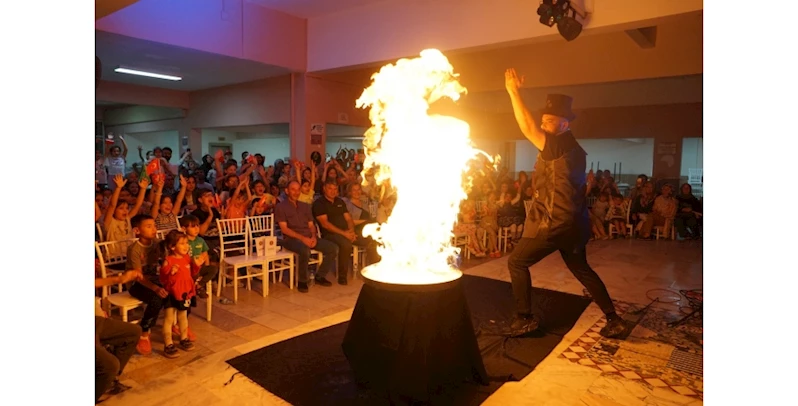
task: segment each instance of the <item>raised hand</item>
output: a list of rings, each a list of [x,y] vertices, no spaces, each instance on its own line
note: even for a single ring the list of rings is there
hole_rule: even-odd
[[[523,86],[524,82],[524,78],[522,75],[520,78],[514,68],[508,68],[505,73],[505,85],[508,92],[515,92]]]
[[[179,174],[179,180],[181,188],[181,189],[185,187],[186,187],[187,183],[187,179],[181,174],[180,176]]]
[[[149,180],[146,178],[142,178],[138,183],[142,191],[146,190],[149,184]]]
[[[116,174],[118,175],[115,175],[113,180],[115,185],[118,187],[116,188],[120,188],[124,187],[127,182],[127,180],[120,174]]]
[[[137,148],[140,152],[141,151],[143,150],[143,146],[142,145],[138,145]]]

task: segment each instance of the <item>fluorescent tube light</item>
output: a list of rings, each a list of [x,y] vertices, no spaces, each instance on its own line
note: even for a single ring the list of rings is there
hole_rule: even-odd
[[[179,81],[183,79],[181,77],[161,74],[142,71],[120,67],[115,69],[115,72],[136,75],[156,78],[174,81]]]

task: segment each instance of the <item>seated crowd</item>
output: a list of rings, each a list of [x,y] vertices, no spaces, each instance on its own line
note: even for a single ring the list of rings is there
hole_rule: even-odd
[[[397,199],[389,185],[375,186],[373,173],[363,172],[363,151],[344,150],[324,163],[320,153],[314,152],[309,163],[278,160],[266,167],[263,154],[242,153],[240,162],[233,159],[230,151],[204,156],[198,164],[187,150],[176,165],[171,163],[172,151],[168,148],[153,148],[133,166],[126,168],[127,147],[123,138],[118,137],[124,148],[111,144],[105,153],[97,153],[95,213],[98,241],[131,241],[118,255],[127,259],[114,277],[96,278],[95,288],[126,283],[129,294],[146,305],[138,326],[109,319],[99,304],[96,313],[97,399],[127,389],[117,379],[134,350],[141,354],[151,354],[150,332],[163,308],[165,317],[163,326],[164,356],[172,358],[194,349],[195,336],[188,326],[188,317],[198,298],[208,299],[207,284],[219,275],[219,233],[216,220],[272,214],[284,248],[295,254],[299,292],[309,292],[311,283],[328,288],[327,274],[336,273],[338,283],[345,285],[353,270],[353,246],[363,247],[366,265],[380,261],[375,241],[362,235],[366,224],[386,221]],[[477,257],[499,257],[522,237],[527,203],[535,198],[533,175],[520,172],[514,180],[505,167],[497,170],[485,158],[474,159],[466,177],[473,182],[467,199],[463,201],[453,233],[468,236],[465,249]],[[674,199],[668,184],[655,199],[652,184],[642,175],[628,200],[622,197],[607,171],[596,176],[590,171],[586,195],[597,199],[590,212],[595,238],[608,238],[607,227],[611,223],[621,236],[627,235],[625,207],[631,207],[630,222],[641,238],[650,238],[653,227],[675,224],[681,237],[699,236],[697,213],[701,213],[700,203],[690,192],[689,185],[683,185],[679,196]],[[308,265],[313,250],[322,252],[322,261],[312,274]],[[500,236],[504,236],[506,247],[501,251]]]
[[[630,238],[635,234],[638,239],[647,240],[653,239],[652,232],[658,227],[662,236],[670,236],[674,227],[677,239],[699,239],[701,234],[702,201],[692,194],[692,187],[689,183],[682,184],[678,194],[674,196],[673,185],[665,184],[660,187],[659,193],[655,194],[655,184],[645,175],[639,175],[628,197],[624,197],[620,192],[609,171],[600,171],[595,175],[591,169],[587,176],[587,198],[592,202],[589,212],[594,239],[609,239],[613,237]],[[610,235],[611,230],[614,235]]]

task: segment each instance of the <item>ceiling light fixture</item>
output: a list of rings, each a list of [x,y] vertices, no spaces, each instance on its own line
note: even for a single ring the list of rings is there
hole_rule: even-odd
[[[174,81],[179,81],[183,79],[177,76],[168,75],[149,72],[131,69],[122,67],[115,68],[115,72],[135,75],[155,78]]]
[[[556,24],[560,33],[567,41],[571,41],[577,38],[582,30],[582,25],[576,18],[577,14],[585,20],[587,17],[587,13],[579,9],[579,7],[570,0],[541,0],[537,13],[540,17],[539,22],[550,27]]]

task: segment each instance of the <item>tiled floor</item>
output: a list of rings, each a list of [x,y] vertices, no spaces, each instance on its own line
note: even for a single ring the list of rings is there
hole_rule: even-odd
[[[701,318],[677,329],[662,328],[663,324],[678,318],[680,305],[687,306],[686,300],[670,304],[657,303],[642,313],[638,311],[658,296],[665,298],[667,292],[652,289],[701,289],[703,285],[701,242],[690,242],[613,240],[591,242],[588,248],[591,265],[601,275],[620,310],[638,322],[630,337],[622,342],[596,337],[595,330],[603,323],[601,311],[592,303],[557,348],[522,381],[507,383],[487,401],[485,405],[703,405]],[[239,291],[239,303],[234,305],[213,304],[212,323],[204,321],[204,306],[197,307],[190,318],[190,326],[198,336],[197,350],[174,360],[163,358],[160,333],[153,331],[154,353],[146,357],[134,355],[121,379],[135,388],[107,401],[103,405],[239,405],[286,404],[231,368],[225,360],[286,339],[348,320],[362,284],[358,279],[346,286],[334,285],[329,288],[314,286],[308,294],[302,294],[279,284],[272,284],[268,298],[262,298],[260,291]],[[559,256],[552,255],[532,268],[534,286],[578,294],[583,294],[583,288],[568,271]],[[465,267],[465,273],[509,281],[505,257],[494,260],[471,260]]]

